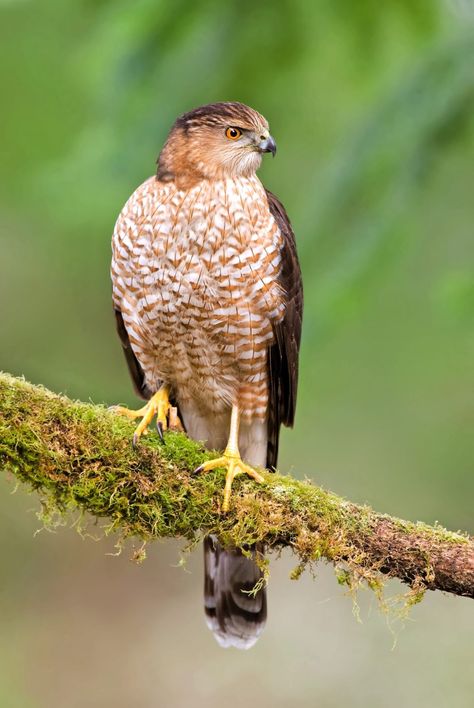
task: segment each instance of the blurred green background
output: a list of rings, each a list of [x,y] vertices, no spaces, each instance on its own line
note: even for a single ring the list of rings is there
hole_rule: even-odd
[[[0,191],[0,368],[74,397],[106,403],[136,403],[112,320],[109,274],[110,238],[116,216],[131,191],[150,174],[167,131],[177,114],[215,100],[241,100],[266,115],[279,147],[277,160],[266,160],[260,177],[283,201],[295,226],[304,276],[306,302],[299,402],[295,431],[284,433],[280,469],[309,477],[351,499],[403,517],[474,531],[473,423],[472,402],[473,321],[474,3],[470,0],[399,0],[391,2],[326,0],[218,1],[108,0],[0,0],[0,48],[2,80]],[[178,567],[179,543],[155,544],[140,568],[129,562],[130,548],[116,559],[112,541],[83,540],[71,529],[36,535],[38,501],[2,478],[0,505],[1,585],[0,705],[5,708],[148,708],[152,706],[356,706],[472,707],[474,614],[470,600],[429,594],[394,639],[369,592],[360,596],[362,624],[358,624],[330,568],[318,567],[316,577],[290,582],[291,556],[274,559],[269,594],[269,626],[257,646],[247,654],[220,650],[203,624],[200,551],[187,560],[187,573]]]

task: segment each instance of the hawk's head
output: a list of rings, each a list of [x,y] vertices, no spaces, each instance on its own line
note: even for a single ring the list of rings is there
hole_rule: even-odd
[[[202,106],[179,117],[172,128],[158,160],[158,179],[165,181],[174,180],[186,182],[202,179],[212,179],[226,177],[249,176],[255,173],[261,163],[263,153],[267,152],[276,153],[276,144],[269,132],[268,123],[264,117],[252,108],[237,102],[223,102]]]

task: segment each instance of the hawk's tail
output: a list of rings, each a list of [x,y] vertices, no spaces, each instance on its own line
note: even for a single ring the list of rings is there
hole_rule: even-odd
[[[206,620],[218,643],[223,647],[233,646],[240,649],[247,649],[254,645],[265,626],[267,611],[266,589],[262,586],[255,594],[251,592],[264,575],[252,557],[244,556],[240,550],[225,551],[214,536],[207,536],[204,541],[204,566],[205,578],[204,593]],[[262,552],[262,547],[258,545],[252,549],[252,555]]]

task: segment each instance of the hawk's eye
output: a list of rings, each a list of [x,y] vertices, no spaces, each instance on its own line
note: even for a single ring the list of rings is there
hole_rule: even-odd
[[[225,132],[226,137],[231,140],[236,140],[241,137],[242,133],[242,132],[239,128],[233,127],[228,127]]]

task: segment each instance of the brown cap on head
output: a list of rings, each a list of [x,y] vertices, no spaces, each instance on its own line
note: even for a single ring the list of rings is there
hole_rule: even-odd
[[[182,128],[187,132],[190,128],[202,126],[234,126],[248,130],[252,129],[258,131],[262,129],[268,130],[268,122],[260,113],[248,106],[239,102],[217,102],[219,103],[208,104],[192,110],[178,117],[174,125],[175,128]]]

